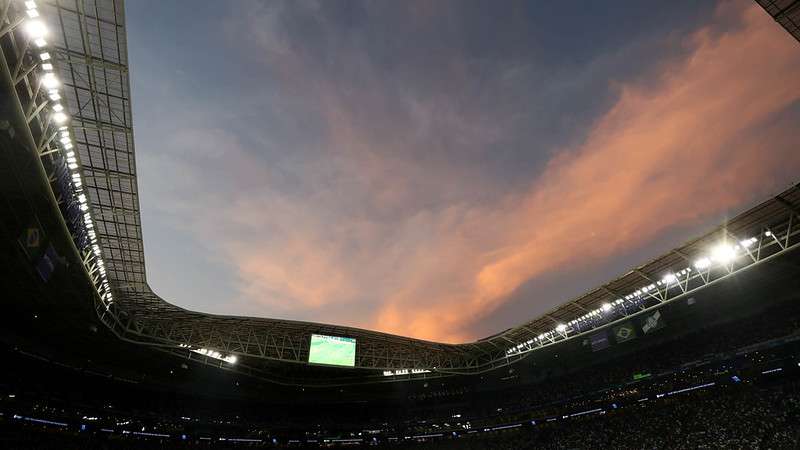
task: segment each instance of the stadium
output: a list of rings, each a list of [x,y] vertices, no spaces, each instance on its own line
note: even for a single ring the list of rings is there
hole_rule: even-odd
[[[466,343],[442,343],[347,326],[291,320],[210,314],[187,310],[156,294],[147,282],[133,131],[125,13],[123,0],[0,0],[0,77],[0,172],[3,298],[0,391],[0,446],[4,448],[445,448],[796,448],[800,435],[800,185],[792,185],[663,254],[649,256],[647,261],[547,312],[491,336]],[[760,7],[800,43],[800,1],[758,0]]]

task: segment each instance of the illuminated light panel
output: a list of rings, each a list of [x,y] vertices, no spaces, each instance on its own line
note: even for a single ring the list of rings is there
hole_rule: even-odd
[[[196,353],[229,363],[230,364],[235,364],[238,360],[237,356],[231,355],[223,356],[220,352],[204,348],[198,349],[191,349],[192,352]]]
[[[730,262],[735,259],[736,255],[735,249],[731,246],[727,244],[720,244],[712,249],[711,254],[711,259],[722,264],[726,264]]]
[[[40,39],[47,35],[47,29],[44,23],[38,20],[29,20],[25,25],[25,31],[31,38],[36,39]]]
[[[695,268],[700,269],[705,269],[711,266],[711,261],[708,257],[703,257],[697,260],[696,260],[694,264]]]
[[[53,73],[46,73],[42,79],[42,84],[48,89],[53,89],[58,87],[60,83],[59,82]]]

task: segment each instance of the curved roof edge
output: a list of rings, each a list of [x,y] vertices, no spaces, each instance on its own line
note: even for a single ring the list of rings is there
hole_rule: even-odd
[[[349,327],[288,320],[214,315],[186,310],[167,302],[153,292],[146,279],[137,183],[124,10],[123,0],[49,0],[42,5],[42,17],[54,31],[54,63],[63,84],[68,109],[72,115],[71,128],[80,157],[81,170],[112,291],[116,300],[112,308],[97,308],[99,318],[121,339],[187,352],[202,348],[250,358],[307,364],[310,333],[353,336],[358,343],[356,367],[387,370],[406,369],[430,370],[445,373],[477,373],[520,360],[529,352],[574,337],[673,300],[796,247],[800,190],[796,185],[719,226],[708,233],[654,259],[530,321],[480,341],[461,344],[438,343]],[[738,246],[736,260],[703,268],[695,262],[708,256],[711,248],[721,242],[737,243],[755,238],[748,247]]]

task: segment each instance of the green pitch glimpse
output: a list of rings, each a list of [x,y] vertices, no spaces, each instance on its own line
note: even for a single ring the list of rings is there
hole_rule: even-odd
[[[309,363],[353,367],[355,364],[356,340],[352,338],[338,337],[312,334],[311,338],[309,356]]]

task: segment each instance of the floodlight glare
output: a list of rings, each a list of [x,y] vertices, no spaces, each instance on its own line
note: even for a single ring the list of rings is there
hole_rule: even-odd
[[[706,257],[703,257],[699,259],[694,263],[695,268],[700,269],[704,269],[708,268],[711,264],[711,263],[710,259]]]
[[[612,305],[608,303],[603,303],[601,307],[604,312],[608,312],[612,309]]]
[[[57,112],[53,115],[53,119],[58,123],[62,123],[66,122],[67,118],[66,114],[62,112]]]
[[[47,44],[46,40],[43,38],[39,38],[34,40],[35,45],[40,48],[46,46]]]
[[[663,277],[662,282],[666,284],[671,283],[676,281],[677,279],[676,275],[669,273]]]
[[[767,231],[763,234],[768,237],[771,237],[772,236],[772,232],[768,230],[769,231]]]
[[[566,325],[562,324],[560,324],[556,327],[556,331],[560,332],[564,332],[566,329],[567,328]]]
[[[35,18],[39,16],[39,14],[37,10],[35,9],[30,9],[26,11],[26,12],[29,18]]]
[[[44,52],[40,54],[40,58],[42,61],[46,61],[50,59],[51,58],[49,53],[48,52]]]
[[[59,83],[57,79],[53,73],[46,73],[42,79],[42,84],[48,89],[53,89],[58,87]]]
[[[723,264],[727,264],[734,259],[736,255],[733,247],[727,244],[720,244],[712,249],[712,258],[713,260]]]
[[[47,33],[47,29],[44,23],[38,20],[32,20],[27,22],[25,26],[25,30],[30,37],[34,39],[38,39],[44,37]]]

